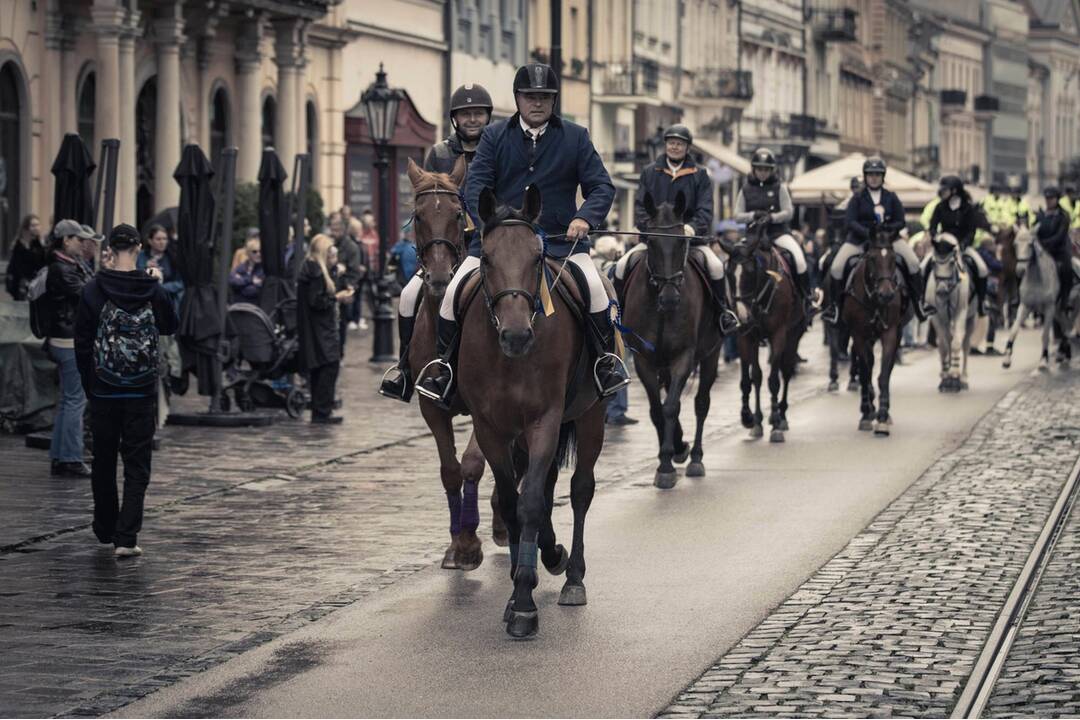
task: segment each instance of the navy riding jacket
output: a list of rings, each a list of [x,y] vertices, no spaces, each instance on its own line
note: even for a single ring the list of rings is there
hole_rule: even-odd
[[[608,214],[615,195],[615,188],[585,128],[554,116],[534,147],[520,125],[519,115],[515,113],[511,118],[486,126],[467,175],[465,196],[468,210],[477,226],[482,225],[476,211],[481,190],[486,187],[493,189],[499,202],[515,208],[521,207],[526,186],[533,185],[541,191],[542,209],[537,224],[548,235],[564,234],[573,218],[581,218],[595,230]],[[548,241],[548,253],[555,257],[566,257],[574,244],[562,237]],[[478,237],[470,245],[470,255],[480,256],[480,241]],[[579,185],[585,201],[579,209],[576,205],[576,196]],[[574,252],[588,252],[587,243],[580,242]]]
[[[649,219],[645,207],[644,199],[646,192],[651,195],[656,205],[668,202],[673,203],[678,193],[683,192],[686,202],[686,221],[693,226],[696,235],[711,235],[713,220],[712,186],[706,169],[696,165],[692,159],[687,157],[678,171],[674,172],[668,167],[666,155],[662,153],[653,164],[645,167],[641,174],[635,202],[635,226],[643,231]]]
[[[880,199],[883,210],[884,217],[879,221],[875,214],[874,208],[875,204],[866,187],[849,200],[845,217],[846,241],[861,245],[869,239],[870,228],[877,222],[882,230],[897,232],[905,227],[904,210],[897,194],[882,188]]]
[[[1071,251],[1069,237],[1069,219],[1062,209],[1058,208],[1052,211],[1045,212],[1038,224],[1036,235],[1038,240],[1046,252],[1052,256],[1057,264],[1066,266],[1070,263]]]

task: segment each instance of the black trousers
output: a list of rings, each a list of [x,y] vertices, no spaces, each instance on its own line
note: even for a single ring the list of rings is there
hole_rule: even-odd
[[[116,546],[134,547],[142,524],[145,493],[150,480],[152,447],[156,426],[156,398],[118,399],[101,399],[92,397],[89,402],[93,444],[92,483],[94,502],[93,530],[101,542],[113,542]],[[124,465],[124,478],[122,502],[118,496],[117,479],[117,457],[122,457]]]
[[[340,363],[336,361],[313,368],[309,371],[311,392],[312,397],[311,402],[312,417],[327,417],[331,415],[334,405],[336,382],[339,373]]]

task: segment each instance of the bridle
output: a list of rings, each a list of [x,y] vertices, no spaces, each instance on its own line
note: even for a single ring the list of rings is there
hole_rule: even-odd
[[[686,236],[675,236],[685,238],[686,243],[682,261],[679,265],[679,269],[670,275],[660,275],[656,273],[649,262],[648,253],[646,251],[646,266],[648,273],[650,285],[659,293],[667,286],[673,286],[677,291],[681,288],[685,275],[685,268],[688,260],[690,249],[690,238]],[[658,226],[649,230],[669,230],[683,227],[682,222],[670,225]],[[646,244],[652,236],[646,235]],[[656,237],[672,237],[672,235],[662,235]]]
[[[727,282],[734,304],[742,303],[748,307],[753,321],[745,325],[742,332],[749,332],[757,321],[760,309],[764,306],[767,313],[773,297],[775,285],[779,280],[779,274],[769,268],[767,262],[757,253],[761,247],[766,224],[762,223],[757,237],[752,240],[739,241],[742,246],[729,254]],[[754,281],[746,292],[740,292],[734,271],[737,266],[753,266]],[[774,282],[761,282],[759,277],[763,275]],[[771,251],[767,251],[771,257]]]
[[[533,292],[520,288],[507,288],[492,294],[488,285],[487,276],[487,269],[490,263],[486,255],[482,256],[480,268],[481,284],[490,319],[495,329],[499,331],[500,323],[495,311],[498,302],[505,297],[516,298],[521,295],[528,301],[533,310],[529,323],[530,327],[541,309],[540,293],[543,280],[544,254],[542,250],[537,256],[535,263],[536,269],[536,288]],[[508,219],[498,223],[497,227],[518,226],[527,227],[535,233],[535,227],[531,222],[515,219]]]
[[[428,251],[434,247],[442,245],[452,252],[454,259],[450,274],[455,272],[460,264],[464,249],[460,244],[443,237],[433,237],[426,240],[421,247],[418,247],[417,259],[422,270],[426,273],[425,257]],[[459,200],[459,207],[457,213],[457,220],[461,238],[464,234],[464,209],[460,203],[461,195],[459,191],[440,188],[436,179],[435,187],[431,189],[415,192],[414,199],[427,195],[434,195],[436,199],[435,209],[440,207],[439,195],[451,195]]]

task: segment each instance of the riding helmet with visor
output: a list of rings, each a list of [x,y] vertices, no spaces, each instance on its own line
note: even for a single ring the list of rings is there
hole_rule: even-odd
[[[559,94],[559,80],[551,66],[543,63],[528,63],[517,70],[513,83],[513,93],[532,93]]]
[[[870,157],[865,160],[862,167],[863,176],[876,173],[884,176],[886,172],[886,165],[883,159],[875,156],[876,157]]]
[[[964,184],[962,179],[955,175],[946,175],[941,178],[939,182],[939,189],[947,189],[952,191],[955,193],[961,193],[964,189]]]
[[[1054,185],[1050,185],[1045,188],[1043,192],[1044,197],[1054,197],[1059,199],[1062,197],[1062,193],[1059,187]]]
[[[772,152],[766,148],[761,147],[755,150],[751,157],[751,166],[767,168],[774,171],[776,167],[776,161]]]
[[[663,138],[665,141],[671,139],[676,139],[684,141],[689,145],[693,143],[693,137],[689,128],[681,124],[675,124],[668,128],[664,133]]]
[[[457,122],[454,116],[457,111],[475,108],[486,110],[488,117],[487,124],[491,122],[493,110],[493,102],[489,93],[484,87],[478,84],[466,84],[457,88],[451,96],[449,113],[451,124],[457,132],[458,128]]]

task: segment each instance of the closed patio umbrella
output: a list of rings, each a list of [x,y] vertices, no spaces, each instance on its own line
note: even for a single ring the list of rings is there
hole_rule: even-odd
[[[289,222],[289,207],[284,194],[284,185],[287,175],[275,151],[268,147],[263,153],[258,179],[259,183],[259,225],[262,260],[265,278],[259,304],[267,314],[271,314],[276,306],[282,301],[293,296],[285,271],[284,256],[288,242]]]
[[[94,224],[93,209],[93,196],[90,182],[90,178],[96,166],[90,153],[79,134],[69,133],[64,136],[60,149],[50,171],[55,178],[53,213],[53,223],[66,219],[71,219],[83,224],[90,225]]]

